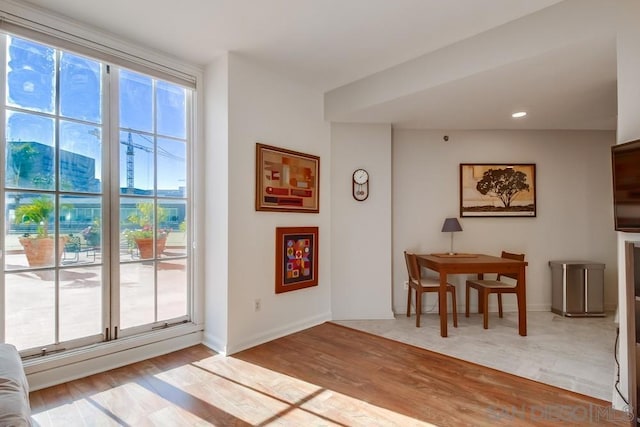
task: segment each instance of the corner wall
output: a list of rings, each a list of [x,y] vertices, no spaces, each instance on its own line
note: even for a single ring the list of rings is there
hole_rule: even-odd
[[[205,254],[201,263],[204,269],[204,289],[205,320],[204,343],[219,352],[226,353],[227,349],[228,309],[228,253],[227,248],[229,236],[228,228],[229,220],[228,204],[219,202],[228,200],[229,189],[228,138],[229,96],[228,85],[229,81],[228,56],[224,55],[206,67],[205,73],[204,98],[206,102],[204,121],[205,134],[204,155],[205,159],[203,172],[205,177],[204,189],[201,199],[204,206],[199,207],[203,221],[201,225],[205,232],[196,244],[205,246],[199,253]],[[204,197],[205,190],[207,195],[212,197]]]
[[[330,169],[331,165],[329,125],[323,120],[323,94],[302,84],[292,81],[249,58],[233,53],[229,54],[228,199],[219,199],[214,192],[207,194],[214,204],[228,204],[228,335],[227,352],[232,353],[314,325],[330,319],[331,225],[330,219],[331,203]],[[255,212],[255,142],[262,143],[320,156],[320,213]],[[319,226],[319,286],[275,295],[275,229],[279,226]],[[261,300],[261,309],[254,312],[254,302],[257,298]],[[216,273],[212,271],[207,280],[212,280]]]
[[[391,307],[391,217],[391,183],[392,179],[391,158],[391,125],[344,124],[331,123],[331,147],[332,153],[331,186],[332,202],[331,219],[332,227],[331,231],[333,244],[331,252],[332,265],[331,282],[332,291],[331,295],[333,319],[376,319],[393,318]],[[358,168],[365,168],[370,176],[369,197],[363,201],[356,201],[352,194],[352,174]]]
[[[637,22],[637,18],[640,14],[640,3],[636,0],[621,0],[616,3],[619,13],[617,48],[618,80],[618,126],[617,143],[623,143],[640,138],[640,81],[638,77],[640,73],[640,28]],[[617,251],[620,274],[619,281],[619,317],[620,321],[619,328],[620,337],[618,349],[618,355],[620,362],[620,389],[627,400],[629,396],[629,383],[628,378],[629,370],[628,349],[630,344],[627,339],[628,330],[626,322],[628,313],[625,270],[625,260],[624,241],[640,241],[640,234],[619,232],[617,237],[618,241]],[[615,409],[626,409],[627,405],[614,388],[612,402]]]
[[[454,132],[397,130],[394,134],[393,153],[393,281],[394,311],[400,313],[406,311],[406,291],[402,288],[407,275],[402,252],[406,250],[425,253],[449,251],[450,234],[440,232],[445,217],[459,217],[459,163],[536,163],[537,218],[460,218],[463,231],[454,234],[454,251],[499,254],[502,250],[525,253],[529,265],[527,271],[527,306],[529,310],[549,311],[551,302],[549,260],[588,260],[605,263],[605,309],[614,310],[617,302],[617,285],[616,235],[613,229],[613,217],[610,163],[610,146],[615,143],[615,134],[611,132],[529,131],[458,131]],[[457,284],[459,309],[464,307],[464,275],[454,276],[452,283]],[[428,296],[423,308],[437,311],[434,296]],[[505,297],[505,310],[516,311],[515,299]],[[476,294],[472,293],[472,311],[476,306]],[[445,134],[449,135],[449,142],[442,141]]]

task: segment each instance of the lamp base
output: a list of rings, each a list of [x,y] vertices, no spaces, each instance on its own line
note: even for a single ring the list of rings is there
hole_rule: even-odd
[[[431,253],[430,255],[443,258],[476,258],[480,255],[477,254],[463,253],[452,253],[454,254],[448,253]]]

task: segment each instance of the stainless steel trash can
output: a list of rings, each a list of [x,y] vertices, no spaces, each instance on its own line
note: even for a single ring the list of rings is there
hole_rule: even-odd
[[[573,317],[604,316],[604,264],[586,261],[549,261],[552,279],[552,302],[551,311],[562,316]]]

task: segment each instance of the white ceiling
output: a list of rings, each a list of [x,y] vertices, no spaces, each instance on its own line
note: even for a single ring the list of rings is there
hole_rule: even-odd
[[[251,56],[273,70],[327,92],[531,14],[560,2],[555,0],[184,0],[29,0],[33,4],[132,42],[155,49],[196,65],[206,65],[222,52],[232,51]],[[557,49],[546,54],[520,60],[385,103],[345,115],[340,119],[366,122],[392,122],[396,127],[449,129],[512,128],[543,129],[615,129],[616,91],[615,38],[610,37],[570,48]],[[525,121],[515,123],[504,115],[516,106],[529,109],[530,114]]]

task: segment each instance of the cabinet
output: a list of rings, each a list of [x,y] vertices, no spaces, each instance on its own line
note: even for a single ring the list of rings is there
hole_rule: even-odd
[[[552,285],[552,300],[551,311],[559,315],[570,317],[604,316],[604,264],[587,261],[550,261],[549,265],[551,269]]]

